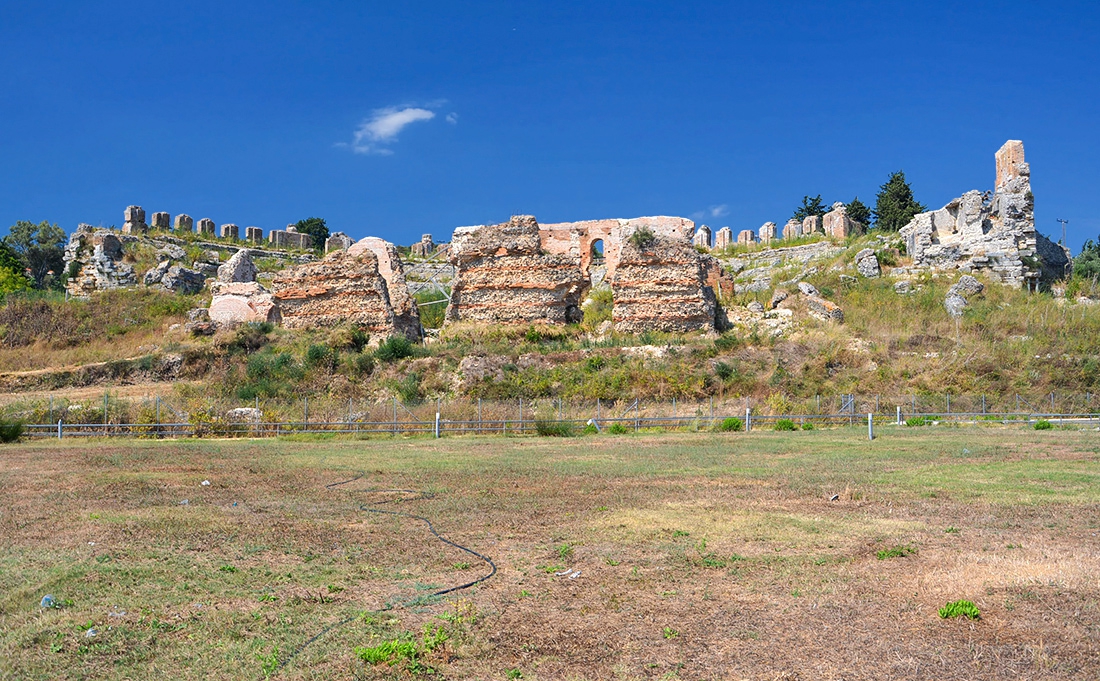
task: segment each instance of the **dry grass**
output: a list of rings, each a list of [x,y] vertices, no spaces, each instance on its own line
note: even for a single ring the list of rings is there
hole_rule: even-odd
[[[1100,502],[1094,433],[975,428],[896,430],[868,445],[857,429],[808,433],[695,434],[575,439],[471,439],[323,442],[93,442],[16,445],[0,452],[0,678],[258,678],[277,645],[280,660],[320,629],[349,615],[357,618],[307,648],[277,675],[282,678],[503,678],[516,669],[527,679],[644,678],[755,679],[1079,679],[1100,674],[1097,548]],[[360,513],[358,504],[397,498],[388,488],[429,490],[434,497],[386,506],[429,516],[446,536],[492,556],[499,574],[477,589],[380,613],[380,609],[483,574],[479,561],[434,541],[415,520]],[[445,627],[453,638],[422,660],[437,672],[364,664],[351,650],[419,631],[426,623]],[[973,622],[939,620],[937,608],[960,597],[976,602],[983,618]],[[902,544],[917,550],[907,557],[879,560],[875,552]],[[44,612],[37,605],[46,592],[72,604]],[[356,470],[366,477],[344,487],[324,488]]]

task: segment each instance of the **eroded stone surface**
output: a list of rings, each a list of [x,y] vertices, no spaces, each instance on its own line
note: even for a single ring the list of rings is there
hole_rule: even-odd
[[[208,312],[208,318],[223,326],[230,327],[249,322],[262,322],[277,323],[281,321],[280,309],[274,296],[256,282],[234,282],[216,281],[211,287],[213,295]]]
[[[767,222],[759,228],[758,233],[759,239],[761,242],[768,243],[777,238],[778,235],[776,222]]]
[[[782,231],[782,235],[784,239],[795,239],[801,237],[802,235],[803,226],[801,222],[792,219],[785,224]]]
[[[863,225],[849,217],[843,203],[838,202],[833,205],[832,210],[825,214],[823,218],[823,230],[826,235],[836,238],[845,238],[862,233],[864,229]]]
[[[614,276],[610,281],[614,293],[612,317],[616,331],[634,333],[652,330],[671,332],[684,332],[715,329],[716,299],[714,289],[706,285],[708,256],[700,256],[686,239],[657,238],[645,248],[628,241],[623,247]]]
[[[347,250],[355,243],[353,239],[343,232],[337,232],[330,235],[325,241],[325,252],[326,254],[336,250]]]
[[[146,215],[143,207],[131,205],[127,207],[124,212],[124,223],[122,229],[123,234],[145,234],[148,230],[148,226],[145,221]]]
[[[353,244],[347,251],[349,255],[355,255],[364,251],[369,251],[375,255],[379,273],[385,281],[389,302],[394,312],[394,324],[396,332],[405,336],[411,341],[419,341],[421,337],[421,325],[418,308],[415,301],[410,294],[404,273],[403,265],[395,245],[377,237],[367,237]]]
[[[281,312],[283,325],[287,328],[331,327],[345,324],[352,324],[365,328],[373,335],[388,336],[395,332],[394,313],[389,301],[385,282],[378,270],[378,260],[372,252],[366,251],[353,255],[343,251],[335,251],[319,261],[307,263],[283,270],[273,278],[272,287]]]
[[[155,212],[151,217],[151,225],[152,229],[162,231],[168,231],[171,226],[171,217],[169,213],[165,212]]]
[[[180,214],[175,217],[174,224],[174,231],[180,231],[191,232],[193,231],[194,223],[193,219],[188,214]]]
[[[252,259],[252,252],[248,249],[240,249],[226,263],[217,268],[217,279],[221,282],[255,282],[258,271]]]
[[[868,278],[876,278],[881,276],[881,269],[880,264],[874,250],[869,248],[865,248],[858,252],[855,259],[856,268],[858,273],[862,276]]]
[[[67,282],[66,287],[71,296],[86,297],[97,291],[128,287],[136,284],[137,280],[133,267],[123,261],[123,251],[121,239],[109,230],[96,228],[82,223],[71,236],[64,252],[64,257],[66,272],[76,272]]]
[[[714,250],[723,250],[732,244],[732,233],[729,227],[722,227],[714,234]]]

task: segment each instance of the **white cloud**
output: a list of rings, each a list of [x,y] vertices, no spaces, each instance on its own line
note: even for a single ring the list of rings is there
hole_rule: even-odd
[[[728,204],[721,204],[719,205],[713,205],[708,208],[708,211],[711,217],[722,217],[729,214],[729,208]]]
[[[431,120],[435,117],[435,113],[429,109],[414,107],[387,107],[373,111],[370,117],[363,121],[355,132],[350,146],[355,153],[388,155],[394,153],[383,145],[395,143],[398,136],[405,127],[415,122]]]
[[[457,124],[459,116],[456,112],[448,113],[445,119],[447,123],[454,125]]]

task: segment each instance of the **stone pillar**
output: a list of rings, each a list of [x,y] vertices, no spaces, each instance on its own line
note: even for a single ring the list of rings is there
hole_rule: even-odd
[[[701,246],[708,249],[711,247],[711,229],[706,225],[700,225],[696,230],[692,240],[694,246]]]
[[[148,227],[145,221],[145,212],[142,207],[131,205],[126,208],[124,212],[124,224],[122,228],[123,233],[132,234],[142,234],[148,232]]]
[[[723,250],[731,244],[732,240],[732,233],[729,227],[725,227],[718,229],[714,236],[714,250]]]
[[[174,231],[184,231],[189,232],[193,231],[194,223],[192,218],[186,214],[180,214],[175,217],[174,226]]]
[[[224,239],[239,240],[240,236],[238,224],[229,223],[220,226],[220,237]]]
[[[410,254],[421,257],[428,257],[434,252],[436,248],[431,234],[424,234],[419,242],[413,244],[410,248]]]
[[[157,212],[152,215],[151,224],[152,229],[160,231],[169,231],[171,224],[170,214],[166,212]]]
[[[846,238],[860,232],[862,228],[860,224],[850,218],[847,214],[846,209],[843,203],[838,202],[833,205],[833,209],[824,216],[824,223],[825,233],[829,236],[836,238]]]
[[[246,240],[251,243],[258,245],[264,242],[263,232],[261,228],[254,226],[246,227]]]
[[[767,222],[759,228],[759,240],[764,243],[768,243],[777,238],[777,225],[773,222]]]
[[[782,231],[783,239],[795,239],[802,236],[802,223],[791,218],[785,225]]]
[[[1025,163],[1024,149],[1023,142],[1019,140],[1009,140],[995,153],[996,168],[995,189],[1000,190],[1005,184],[1021,175],[1019,166]]]
[[[746,229],[739,232],[737,241],[738,245],[752,245],[756,240],[756,235],[754,231],[750,229]]]
[[[809,215],[802,222],[802,227],[801,232],[803,236],[811,235],[816,233],[820,233],[823,231],[822,224],[822,218],[818,215]]]
[[[325,240],[324,249],[326,254],[335,250],[347,250],[353,245],[354,241],[343,232],[336,232]]]
[[[214,221],[208,218],[203,218],[198,221],[196,228],[196,232],[201,235],[208,235],[212,236],[216,234],[216,227]]]

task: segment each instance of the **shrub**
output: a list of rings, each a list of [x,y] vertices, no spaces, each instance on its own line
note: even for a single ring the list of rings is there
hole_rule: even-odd
[[[973,602],[965,600],[958,600],[947,604],[938,610],[939,617],[946,619],[960,617],[965,617],[969,619],[980,619],[980,611]]]
[[[590,423],[585,426],[583,433],[587,435],[599,433],[599,429],[594,424]]]
[[[714,340],[715,348],[720,351],[729,351],[737,348],[740,344],[740,339],[732,333],[725,333]]]
[[[421,391],[421,378],[418,373],[412,372],[396,383],[394,387],[398,396],[403,403],[410,405],[419,405],[423,398]]]
[[[784,418],[776,421],[774,429],[777,431],[795,431],[796,427],[793,420]]]
[[[9,443],[17,441],[23,433],[24,427],[22,422],[18,421],[11,421],[4,419],[0,419],[0,442],[5,443]]]
[[[921,416],[906,418],[905,425],[909,427],[916,427],[923,426],[931,424],[931,420],[926,417]]]
[[[628,239],[630,243],[640,250],[644,250],[654,243],[656,239],[655,233],[648,227],[642,226],[637,229]]]
[[[416,352],[413,343],[403,336],[399,336],[395,335],[388,338],[379,345],[375,352],[375,356],[380,360],[384,362],[391,362],[411,356]]]
[[[536,419],[536,431],[540,436],[559,437],[569,437],[573,435],[573,430],[572,426],[569,422],[544,419]]]
[[[238,353],[249,354],[258,350],[269,342],[268,334],[273,330],[273,325],[266,322],[251,322],[243,325],[237,330],[233,338],[227,345],[227,351],[231,354]]]
[[[307,348],[306,357],[306,362],[308,366],[313,367],[324,366],[331,369],[336,355],[335,351],[326,345],[322,344],[312,344]]]
[[[1053,428],[1052,422],[1044,419],[1040,419],[1034,423],[1033,428],[1036,430],[1049,430]]]
[[[612,319],[613,301],[613,293],[609,287],[600,287],[591,291],[588,298],[582,306],[583,312],[583,324],[589,328],[593,328],[604,322]]]
[[[715,363],[714,370],[717,377],[724,381],[729,379],[735,374],[735,369],[730,364],[720,361]]]
[[[811,431],[815,428],[813,424],[809,422],[805,422],[800,428],[804,431]]]
[[[738,432],[744,429],[742,420],[736,417],[728,417],[723,419],[719,425],[719,431],[724,432]]]
[[[374,358],[368,354],[353,355],[350,362],[353,373],[360,376],[365,376],[371,374],[374,369]]]
[[[607,430],[612,434],[618,435],[625,434],[629,432],[628,428],[622,423],[616,422],[611,425]]]

